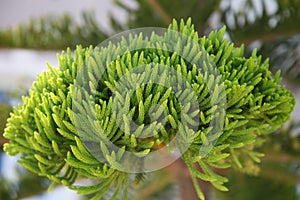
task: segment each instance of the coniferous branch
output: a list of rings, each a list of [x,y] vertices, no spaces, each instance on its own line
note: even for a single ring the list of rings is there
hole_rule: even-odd
[[[281,37],[291,37],[294,35],[300,34],[300,30],[298,26],[294,26],[300,20],[300,1],[296,0],[297,1],[291,0],[283,1],[277,0],[270,6],[263,1],[255,1],[249,0],[245,1],[243,5],[238,8],[233,8],[229,5],[232,5],[231,1],[227,1],[227,5],[222,7],[219,12],[221,13],[222,17],[221,21],[227,25],[230,24],[228,31],[232,39],[237,45],[244,44],[249,44],[254,41],[269,42],[277,39]],[[271,9],[267,7],[272,7],[275,11],[268,11]]]
[[[23,104],[14,110],[5,129],[5,137],[11,141],[5,145],[5,150],[11,155],[21,154],[20,164],[39,175],[47,177],[55,183],[65,185],[81,194],[94,194],[93,199],[101,199],[111,188],[115,189],[111,197],[114,200],[119,194],[123,200],[127,197],[130,174],[116,169],[122,169],[120,162],[126,150],[142,158],[154,151],[161,145],[168,145],[177,131],[183,141],[191,141],[191,145],[182,157],[189,169],[199,198],[204,200],[204,195],[198,184],[197,178],[210,182],[214,187],[222,191],[228,191],[224,185],[228,179],[214,172],[211,168],[225,168],[232,167],[250,173],[252,169],[245,169],[248,162],[258,163],[262,154],[255,151],[254,147],[261,144],[261,136],[272,132],[288,120],[295,103],[292,94],[280,85],[280,76],[277,72],[274,78],[269,70],[269,64],[254,52],[247,59],[244,55],[244,47],[236,47],[224,38],[225,28],[213,32],[207,37],[199,38],[190,19],[179,23],[174,20],[164,38],[172,37],[171,30],[178,31],[195,41],[201,46],[216,65],[220,75],[210,75],[206,72],[217,70],[210,64],[204,63],[205,72],[183,59],[176,51],[185,53],[196,61],[202,60],[203,52],[193,48],[181,40],[177,40],[175,52],[162,51],[159,47],[159,36],[152,34],[151,38],[158,43],[153,48],[136,50],[125,54],[109,62],[109,66],[96,87],[93,82],[101,71],[107,55],[111,53],[118,55],[121,50],[120,46],[127,41],[122,41],[116,45],[110,45],[106,48],[87,48],[77,47],[73,56],[70,50],[58,57],[59,69],[48,66],[50,70],[39,75],[28,95],[23,98]],[[116,90],[116,82],[129,70],[141,65],[146,65],[142,72],[141,77],[153,76],[151,69],[158,70],[158,64],[164,64],[180,73],[192,87],[196,94],[200,110],[187,114],[191,108],[187,105],[180,105],[170,89],[154,84],[149,84],[136,90],[133,96],[124,95],[124,91]],[[165,126],[156,123],[163,112],[157,112],[152,115],[154,120],[147,128],[143,126],[149,122],[147,115],[151,106],[159,103],[166,111]],[[92,109],[87,102],[91,97],[89,93],[74,88],[75,80],[86,84],[85,86],[96,98],[96,105]],[[112,95],[113,91],[124,105],[119,108],[123,112],[129,111],[129,115],[112,112]],[[93,156],[83,143],[95,144],[97,149],[101,148],[103,163]],[[90,186],[79,186],[74,183],[80,176],[100,181]],[[101,132],[94,132],[93,128],[101,127],[106,137],[119,147],[118,151],[108,148]],[[129,44],[138,44],[147,40],[142,35],[130,37]],[[133,135],[130,131],[129,116],[140,126]],[[87,72],[81,80],[76,79],[78,71],[85,70],[82,65],[86,61]],[[213,121],[221,116],[225,118],[224,128],[214,134],[210,133],[222,125],[223,121]],[[155,133],[150,140],[139,140],[138,135],[147,135],[154,130]],[[225,97],[227,104],[215,105],[211,104]],[[193,124],[197,125],[199,119],[199,130],[194,132],[188,127]],[[191,98],[185,90],[177,92],[187,99]],[[130,80],[139,84],[139,76],[131,75]],[[94,111],[97,119],[84,118]],[[82,116],[76,119],[73,110],[82,112]],[[206,151],[217,138],[217,142],[205,156]],[[180,115],[184,117],[187,124],[181,125]],[[81,129],[86,131],[84,136],[79,134]],[[194,168],[195,163],[200,166],[200,171]],[[162,70],[161,75],[163,81],[166,74]],[[80,126],[75,126],[75,119]],[[123,127],[119,127],[120,121]],[[221,111],[224,107],[226,112]]]
[[[224,6],[224,1],[216,0],[212,1],[194,0],[188,2],[184,1],[175,1],[171,5],[168,0],[158,1],[150,1],[153,6],[149,6],[149,1],[136,1],[140,6],[136,9],[126,5],[122,2],[115,0],[116,5],[125,10],[129,16],[128,21],[124,24],[120,24],[115,17],[110,16],[112,28],[112,32],[118,32],[129,28],[166,26],[171,18],[178,19],[192,17],[195,21],[195,27],[199,34],[201,35],[211,30],[211,20],[212,14],[216,14],[221,15],[221,19],[213,25],[218,28],[224,24],[228,26],[227,31],[236,45],[245,44],[249,44],[255,41],[270,42],[283,36],[290,37],[300,33],[299,27],[294,25],[300,20],[299,12],[300,4],[298,0],[294,1],[290,0],[286,1],[275,1],[278,8],[275,13],[269,13],[264,1],[258,1],[254,4],[252,0],[245,1],[245,5],[238,10],[234,10],[229,6]],[[30,23],[17,26],[18,27],[0,31],[0,47],[19,47],[43,49],[62,49],[68,46],[74,48],[78,43],[85,47],[89,45],[95,45],[108,37],[108,33],[101,28],[96,21],[94,15],[86,12],[83,16],[84,23],[80,26],[67,16],[59,18],[51,18],[33,19]],[[232,1],[225,1],[230,5]],[[227,18],[230,14],[231,18]],[[234,26],[230,26],[233,22]]]
[[[230,0],[226,1],[227,6],[223,6],[225,1],[200,1],[175,1],[172,5],[167,1],[159,1],[160,7],[165,11],[166,15],[170,16],[176,19],[183,18],[191,16],[195,20],[195,27],[200,34],[206,33],[210,28],[210,18],[214,12],[221,15],[221,19],[213,26],[222,26],[222,24],[228,25],[227,32],[229,33],[236,45],[249,44],[255,41],[270,42],[281,37],[291,37],[300,33],[300,30],[298,26],[294,26],[299,20],[299,10],[300,6],[299,2],[290,0],[286,1],[275,1],[275,7],[277,6],[278,10],[271,14],[266,7],[269,6],[263,1],[254,2],[250,0],[245,1],[243,6],[240,7],[239,10],[233,10],[230,5],[233,4]],[[157,9],[151,10],[146,2],[142,1],[137,1],[139,5],[139,9],[131,9],[122,3],[122,8],[126,8],[130,16],[127,23],[129,28],[148,26],[164,26],[167,24],[166,20],[162,20],[163,17],[157,17]],[[148,20],[150,18],[153,20]]]
[[[108,33],[101,28],[99,24],[95,21],[95,17],[93,12],[89,11],[90,12],[82,12],[82,23],[75,22],[70,16],[66,14],[63,16],[58,17],[56,16],[52,16],[41,18],[36,18],[32,19],[26,24],[20,24],[15,27],[9,28],[5,30],[0,30],[0,47],[20,47],[25,48],[48,49],[65,49],[66,47],[75,48],[77,44],[81,44],[82,46],[86,47],[90,45],[96,45],[108,37]],[[117,22],[113,21],[116,28]]]
[[[219,0],[208,1],[202,0],[176,1],[171,4],[168,0],[152,1],[147,1],[137,0],[138,5],[138,9],[132,9],[124,4],[122,4],[120,0],[115,0],[117,3],[117,5],[121,4],[121,8],[123,8],[129,13],[129,18],[126,24],[128,28],[147,27],[156,27],[158,26],[163,27],[168,25],[171,17],[172,18],[179,20],[182,18],[187,19],[191,16],[194,20],[195,28],[201,36],[206,32],[208,25],[209,18],[213,12],[217,10],[219,5],[221,1]]]
[[[25,48],[48,49],[63,49],[67,47],[75,48],[78,43],[85,47],[92,45],[96,45],[101,41],[107,38],[108,33],[101,28],[93,15],[92,11],[87,11],[82,14],[83,23],[81,25],[74,21],[72,19],[68,14],[60,17],[55,17],[51,16],[42,18],[31,19],[29,23],[23,24],[0,31],[0,47],[18,47]],[[170,10],[170,6],[169,1],[160,1],[138,2],[140,7],[138,10],[130,8],[122,2],[115,0],[116,5],[128,12],[129,18],[125,25],[119,23],[114,16],[110,15],[110,23],[112,26],[112,32],[117,32],[131,28],[151,26],[159,26],[166,27],[172,17],[177,19],[190,17],[190,12],[195,13],[193,17],[196,23],[198,31],[204,32],[204,25],[215,7],[214,1],[208,1],[210,2],[194,0],[189,2],[190,3],[177,1]],[[180,8],[180,12],[178,12],[178,8]]]
[[[259,52],[266,58],[268,57],[270,60],[270,64],[274,67],[270,70],[275,71],[281,70],[283,76],[289,80],[292,81],[297,81],[297,83],[300,79],[300,69],[299,71],[300,63],[300,58],[299,54],[300,50],[300,35],[295,35],[295,36],[288,38],[279,38],[270,42],[264,43],[262,45],[259,49]]]

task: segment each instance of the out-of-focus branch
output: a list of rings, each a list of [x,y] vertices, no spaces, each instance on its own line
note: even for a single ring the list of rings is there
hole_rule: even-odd
[[[133,200],[136,200],[145,199],[158,192],[164,189],[165,188],[175,180],[175,176],[173,174],[167,173],[164,176],[160,177],[159,181],[155,181],[148,185],[147,186],[145,189],[141,190],[138,194]]]
[[[162,7],[156,0],[146,0],[146,1],[153,9],[154,10],[155,10],[158,15],[161,16],[165,23],[168,24],[172,22],[172,17],[167,14],[167,13]]]
[[[240,46],[242,44],[243,44],[247,45],[255,41],[269,42],[281,37],[283,37],[288,38],[298,34],[300,34],[300,29],[287,29],[285,30],[277,31],[273,31],[268,33],[262,34],[248,34],[247,37],[239,38],[239,37],[233,41],[238,46]]]
[[[8,140],[0,137],[0,147],[4,145],[4,144],[8,142]]]
[[[300,178],[298,176],[290,175],[289,175],[285,173],[278,173],[278,171],[270,169],[266,170],[262,170],[260,173],[261,176],[271,178],[271,179],[281,181],[279,182],[285,181],[289,183],[299,184],[300,182]]]
[[[300,164],[300,157],[298,156],[294,156],[289,154],[283,153],[266,153],[266,154],[262,159],[267,161],[271,161],[286,162],[299,162]]]

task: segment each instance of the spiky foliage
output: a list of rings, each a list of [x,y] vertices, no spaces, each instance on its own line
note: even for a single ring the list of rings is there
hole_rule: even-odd
[[[292,94],[279,84],[280,80],[279,73],[273,78],[269,68],[268,61],[262,62],[261,56],[257,56],[255,50],[249,58],[244,57],[243,47],[235,47],[227,40],[223,38],[225,29],[211,33],[208,37],[198,38],[198,33],[195,31],[190,19],[185,23],[181,20],[179,27],[175,19],[168,29],[179,31],[198,43],[208,54],[210,58],[216,65],[220,75],[208,75],[207,71],[214,71],[214,66],[207,63],[205,72],[193,65],[179,56],[178,52],[170,52],[155,48],[141,49],[126,53],[112,61],[95,88],[94,81],[102,68],[101,60],[108,60],[104,57],[111,53],[118,55],[121,50],[121,44],[115,45],[110,45],[106,48],[83,48],[78,45],[73,57],[70,50],[58,57],[59,65],[58,69],[48,66],[50,70],[39,75],[28,95],[23,98],[23,105],[19,105],[12,113],[5,131],[5,137],[9,139],[11,143],[5,145],[5,150],[11,155],[21,154],[19,162],[28,169],[42,176],[46,176],[55,183],[61,183],[77,191],[81,194],[95,194],[94,199],[101,199],[109,189],[116,188],[110,198],[115,199],[120,195],[126,200],[130,174],[122,171],[117,170],[125,150],[134,153],[142,158],[155,151],[162,146],[167,146],[175,135],[176,131],[185,139],[193,138],[187,151],[183,152],[182,157],[190,170],[199,198],[204,200],[204,196],[198,184],[197,178],[207,181],[220,190],[226,191],[224,184],[228,179],[215,173],[211,168],[227,168],[232,166],[243,171],[250,172],[254,162],[259,162],[259,157],[263,155],[254,151],[255,145],[261,143],[260,136],[272,132],[287,120],[295,104]],[[112,94],[115,90],[116,82],[129,70],[141,65],[146,66],[140,76],[132,76],[133,81],[139,82],[139,78],[149,76],[149,70],[158,64],[162,64],[174,69],[183,76],[192,87],[197,96],[199,110],[188,115],[180,114],[191,109],[188,105],[180,105],[169,88],[162,87],[156,84],[151,84],[138,88],[132,96],[124,95],[118,95],[119,101],[124,103],[129,115],[117,115],[112,110]],[[99,148],[103,158],[106,159],[104,163],[95,158],[87,149],[75,126],[74,109],[80,110],[84,113],[91,109],[86,102],[90,93],[95,99],[94,109],[97,119],[96,125],[100,125],[106,136],[110,141],[121,148],[117,151],[112,151],[101,141],[102,135],[96,132],[88,131],[86,140],[91,142]],[[89,78],[86,85],[89,94],[82,93],[74,88],[75,81],[80,70],[84,67],[90,67],[91,73],[85,75]],[[151,131],[151,124],[146,128],[142,127],[150,122],[148,114],[151,105],[162,104],[165,111],[165,123],[163,127],[156,122],[163,112],[158,111],[154,113]],[[176,46],[177,51],[183,51],[196,61],[202,59],[199,55],[203,53],[196,51],[179,39]],[[225,119],[223,130],[212,135],[210,133],[215,127],[211,127],[211,122],[222,115]],[[100,181],[90,186],[79,186],[74,184],[75,180],[83,177]],[[140,133],[130,134],[128,123],[129,116],[140,126],[135,130]],[[198,151],[204,146],[209,146],[217,137],[217,141],[207,155],[203,155]],[[93,118],[90,122],[82,120],[82,130],[92,130]],[[130,38],[130,43],[137,44],[147,39],[139,35]],[[227,104],[223,105],[212,105],[212,102],[226,97]],[[147,135],[149,131],[156,132],[151,138],[141,139],[135,135]],[[198,121],[198,129],[194,132],[186,127]],[[188,99],[189,95],[179,88],[178,94]],[[181,127],[181,116],[186,119],[188,123]],[[226,113],[218,110],[219,106],[225,106]],[[74,96],[82,102],[71,102]],[[200,165],[201,171],[194,168],[195,164]],[[223,85],[225,89],[223,93],[220,89]],[[163,76],[163,72],[158,71],[159,75]],[[123,129],[118,125],[124,124]],[[154,34],[152,37],[161,37]],[[213,125],[219,126],[218,122]]]

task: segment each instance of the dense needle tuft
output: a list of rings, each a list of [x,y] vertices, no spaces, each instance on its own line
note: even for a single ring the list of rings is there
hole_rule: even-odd
[[[197,62],[202,56],[185,42],[179,40],[175,48],[178,52],[167,52],[157,48],[141,49],[123,54],[111,62],[98,83],[96,75],[101,73],[101,59],[106,55],[120,52],[123,40],[117,45],[110,45],[106,48],[84,48],[78,46],[73,55],[70,50],[58,56],[58,69],[48,65],[49,71],[39,74],[28,95],[22,98],[23,103],[14,109],[8,121],[4,136],[11,141],[3,147],[9,155],[20,155],[19,163],[28,169],[57,183],[65,185],[81,194],[95,194],[94,199],[101,199],[111,188],[115,188],[110,199],[121,197],[126,200],[130,174],[118,170],[125,151],[133,152],[142,158],[163,146],[167,146],[179,130],[183,140],[192,143],[182,156],[190,170],[199,198],[205,199],[197,182],[197,178],[207,181],[220,190],[226,191],[224,184],[228,179],[215,173],[212,168],[227,168],[231,166],[246,172],[250,172],[245,166],[259,161],[262,154],[255,151],[254,147],[262,142],[261,136],[272,132],[288,120],[295,103],[292,94],[281,85],[279,72],[272,76],[267,59],[263,62],[261,56],[256,55],[255,50],[249,58],[244,57],[244,46],[236,47],[224,38],[225,28],[213,32],[207,37],[198,38],[190,19],[186,23],[182,20],[179,24],[174,20],[168,29],[178,31],[195,41],[208,53],[209,57],[215,64],[220,76],[211,75],[204,72],[216,70],[209,64],[200,69],[181,57],[179,53]],[[191,86],[197,97],[199,111],[191,112],[192,104],[180,105],[177,96],[188,101],[191,97],[188,92],[178,86],[176,95],[170,87],[169,89],[158,84],[147,84],[137,88],[131,95],[126,95],[126,91],[119,91],[115,84],[128,72],[138,66],[145,65],[144,72],[130,76],[131,80],[138,83],[152,76],[161,76],[162,85],[168,73],[159,69],[159,63],[168,66],[183,76]],[[88,113],[90,108],[86,102],[88,95],[74,89],[75,79],[85,62],[90,69],[85,76],[90,82],[85,83],[89,92],[94,98],[94,109],[97,120],[96,126],[100,125],[106,137],[121,149],[112,152],[89,125],[93,119],[81,122],[81,130],[90,130],[85,139],[78,132],[75,122],[73,110],[75,109],[83,113]],[[87,148],[85,142],[89,141],[98,146],[107,163],[101,162],[93,156]],[[73,183],[79,178],[90,178],[99,181],[90,186],[80,186]],[[214,126],[223,126],[223,130],[213,135],[209,133],[216,127],[211,127],[211,122],[218,117],[224,118],[224,123],[215,121]],[[138,44],[145,39],[141,34],[130,38],[130,44]],[[201,155],[202,146],[207,146],[217,140],[206,156]],[[212,105],[211,103],[223,98],[227,98],[225,104]],[[113,110],[112,92],[115,99],[117,114]],[[188,126],[198,126],[198,131],[192,132]],[[134,121],[137,126],[133,131],[129,119]],[[144,178],[142,174],[136,176],[137,182]],[[193,167],[195,163],[199,164],[201,172]],[[72,101],[75,94],[77,99],[81,97],[81,101]],[[225,112],[219,112],[220,106],[225,108]],[[186,124],[180,126],[183,117]],[[164,124],[159,123],[163,118]]]

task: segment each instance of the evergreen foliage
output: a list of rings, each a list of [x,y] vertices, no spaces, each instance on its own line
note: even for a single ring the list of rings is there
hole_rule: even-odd
[[[229,0],[213,0],[209,1],[201,0],[174,0],[172,4],[167,0],[145,0],[147,1],[136,0],[133,2],[139,6],[130,6],[119,0],[114,0],[114,3],[121,9],[127,12],[128,18],[124,24],[119,23],[117,19],[110,13],[110,23],[111,33],[116,33],[121,31],[139,27],[164,27],[171,23],[172,18],[177,19],[192,17],[194,20],[195,28],[200,35],[207,34],[214,28],[227,26],[227,32],[232,40],[236,44],[247,44],[246,50],[246,52],[252,52],[252,46],[248,44],[255,44],[259,53],[270,60],[272,70],[277,71],[279,67],[283,75],[292,78],[299,79],[299,51],[300,41],[297,35],[300,33],[300,26],[295,26],[298,22],[300,18],[299,12],[300,6],[299,0],[275,0],[270,1],[264,0],[260,1],[248,0],[243,1]],[[58,17],[48,16],[36,19],[32,19],[29,23],[21,24],[17,26],[0,31],[0,47],[5,48],[10,47],[44,49],[64,49],[68,47],[75,49],[76,45],[80,44],[84,47],[91,45],[96,45],[111,34],[101,28],[96,20],[93,12],[89,10],[83,13],[82,18],[83,23],[79,24],[68,15]]]
[[[82,15],[83,24],[79,24],[72,19],[70,15],[56,16],[51,16],[44,18],[31,19],[28,23],[18,25],[18,26],[1,31],[0,32],[0,47],[20,47],[24,48],[47,49],[64,49],[68,46],[74,48],[78,43],[84,46],[95,45],[109,36],[105,33],[102,29],[95,20],[93,13],[84,12]]]
[[[100,148],[107,163],[102,163],[87,150],[83,141],[76,128],[73,109],[82,110],[89,110],[85,101],[90,97],[76,90],[74,86],[78,70],[85,66],[83,62],[88,62],[87,67],[96,66],[91,74],[87,74],[90,80],[94,80],[98,73],[95,69],[101,69],[101,59],[111,52],[118,54],[121,44],[111,45],[106,48],[87,48],[77,47],[73,56],[71,50],[58,56],[59,68],[54,68],[48,65],[50,71],[40,74],[30,91],[28,96],[23,97],[23,104],[14,109],[8,122],[4,136],[11,141],[3,147],[11,155],[21,154],[19,162],[28,169],[42,176],[46,176],[55,183],[65,185],[81,194],[94,194],[93,199],[101,199],[111,188],[115,188],[110,198],[115,199],[120,196],[126,200],[131,174],[117,170],[125,150],[135,153],[142,158],[154,151],[161,145],[168,145],[178,130],[185,140],[192,138],[191,146],[182,156],[190,171],[200,200],[205,198],[197,182],[197,178],[210,182],[213,186],[222,191],[228,190],[224,185],[228,180],[214,172],[212,168],[224,168],[233,167],[244,172],[255,173],[257,169],[254,163],[260,162],[260,158],[263,154],[255,151],[255,147],[263,142],[262,135],[271,133],[289,119],[295,103],[294,96],[280,84],[280,76],[279,71],[273,78],[269,68],[268,60],[262,62],[262,57],[257,55],[255,50],[249,58],[244,57],[244,47],[234,47],[224,36],[225,28],[218,31],[212,31],[208,37],[199,38],[190,19],[185,22],[182,20],[179,24],[174,20],[168,29],[181,32],[199,43],[216,65],[223,82],[222,84],[218,76],[209,76],[183,59],[176,53],[161,51],[155,48],[138,50],[124,54],[111,62],[107,71],[100,80],[99,87],[95,87],[88,82],[87,86],[90,92],[96,97],[94,110],[96,111],[97,122],[96,126],[100,125],[108,139],[121,148],[118,152],[112,151],[100,140],[101,133],[91,133],[87,136]],[[120,101],[124,102],[132,117],[141,128],[143,135],[152,130],[143,129],[143,125],[147,124],[147,114],[151,105],[158,103],[162,105],[166,113],[166,123],[161,130],[146,140],[141,140],[133,135],[129,135],[127,116],[114,116],[112,109],[112,99],[111,94],[114,90],[115,82],[129,70],[141,65],[146,65],[145,71],[141,74],[146,77],[149,69],[159,64],[164,64],[182,74],[191,85],[197,96],[199,108],[199,119],[195,119],[196,114],[189,115],[183,115],[189,125],[184,124],[184,130],[180,130],[180,113],[192,109],[185,105],[179,105],[169,89],[152,84],[140,88],[130,97],[120,95]],[[209,124],[219,115],[225,115],[224,126],[222,131],[212,135],[208,134],[214,129]],[[210,103],[212,99],[222,99],[226,95],[226,99],[226,113],[218,112],[220,108],[215,106]],[[98,182],[89,186],[76,185],[75,181],[81,178],[89,178]],[[217,142],[205,157],[198,153],[202,146],[209,146],[219,136]],[[179,50],[187,47],[190,57],[200,60],[199,53],[187,46],[181,47],[182,41],[178,40]],[[139,35],[131,38],[130,43],[139,43],[146,39]],[[199,120],[199,130],[193,132],[186,127],[193,124]],[[82,96],[82,100],[79,104],[72,102],[74,96]],[[121,129],[116,121],[122,121],[125,128]],[[160,111],[152,118],[157,119],[162,115]],[[219,90],[223,83],[225,88],[225,94]],[[206,70],[214,70],[212,65],[208,65]],[[195,165],[199,165],[202,170],[196,170]],[[141,175],[137,174],[137,180],[141,180]],[[189,97],[182,91],[178,91],[184,96]],[[208,88],[213,88],[211,95]],[[81,128],[88,130],[89,126]],[[138,77],[131,77],[138,81]]]
[[[12,109],[9,105],[3,104],[5,103],[0,102],[0,134],[1,132],[0,137],[0,147],[1,147],[0,149],[1,153],[3,149],[2,146],[6,141],[3,137],[3,134],[7,119],[9,117],[9,113],[10,113]]]

